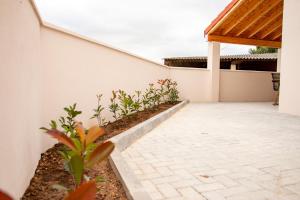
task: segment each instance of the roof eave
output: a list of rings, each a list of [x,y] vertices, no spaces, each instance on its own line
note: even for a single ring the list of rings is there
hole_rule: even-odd
[[[224,18],[234,7],[240,0],[232,0],[225,8],[211,23],[205,30],[204,32],[204,36],[206,36],[214,26],[218,24],[218,22]]]

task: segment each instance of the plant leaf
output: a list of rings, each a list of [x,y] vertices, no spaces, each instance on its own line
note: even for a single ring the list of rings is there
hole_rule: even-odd
[[[95,126],[91,127],[88,131],[88,134],[86,136],[86,145],[90,145],[88,144],[92,143],[106,132],[105,131],[104,129],[97,126]]]
[[[84,169],[84,166],[82,158],[78,155],[73,155],[69,163],[71,172],[75,179],[75,181],[77,185],[81,183],[81,181]]]
[[[105,182],[105,178],[101,176],[96,176],[95,179],[96,183]]]
[[[96,191],[97,191],[96,187],[96,183],[94,181],[90,181],[82,184],[77,188],[73,191],[69,193],[69,195],[64,199],[67,200],[95,200],[96,196]]]
[[[64,169],[65,171],[71,174],[70,164],[68,163],[71,161],[66,161],[63,163]]]
[[[67,146],[74,151],[77,152],[76,146],[75,145],[73,141],[67,136],[62,132],[59,131],[55,129],[51,129],[46,132],[48,134],[59,141],[60,142]]]
[[[72,138],[71,136],[71,139],[75,145],[77,150],[79,151],[77,152],[81,152],[83,147],[82,148],[82,144],[80,140],[80,139],[74,137]]]
[[[68,159],[69,161],[69,158],[67,152],[59,150],[58,149],[58,153],[63,157],[63,159],[67,161]]]
[[[82,123],[77,123],[75,128],[76,132],[76,133],[79,137],[82,144],[84,144],[84,143],[86,136],[84,128],[82,125]]]
[[[40,130],[42,130],[46,132],[50,130],[49,129],[45,127],[40,127]]]
[[[58,184],[55,184],[51,185],[52,188],[59,191],[68,191],[68,190],[65,186]]]
[[[3,200],[13,200],[13,198],[11,197],[6,193],[0,190],[0,199]]]
[[[85,151],[85,159],[88,160],[92,151],[97,147],[97,144],[96,143],[92,143],[88,145],[87,144]]]
[[[114,145],[111,141],[107,141],[107,142],[101,144],[96,147],[96,148],[90,155],[87,162],[87,167],[91,167],[98,162],[100,162],[108,157],[113,150],[115,146]]]

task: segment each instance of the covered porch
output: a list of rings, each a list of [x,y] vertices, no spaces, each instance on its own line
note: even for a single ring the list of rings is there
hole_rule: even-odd
[[[212,22],[206,29],[204,33],[209,43],[208,46],[208,57],[207,68],[211,71],[210,75],[211,101],[215,102],[222,101],[222,84],[220,84],[222,77],[220,67],[220,43],[228,43],[246,45],[265,46],[274,48],[278,48],[277,65],[276,71],[280,73],[281,63],[282,28],[283,14],[283,0],[272,0],[268,1],[252,0],[233,0]],[[271,82],[271,79],[267,80]]]

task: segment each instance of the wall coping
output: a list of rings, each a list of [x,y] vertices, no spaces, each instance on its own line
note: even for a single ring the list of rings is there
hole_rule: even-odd
[[[139,180],[136,176],[133,171],[123,157],[121,153],[130,146],[137,140],[149,132],[156,127],[161,123],[171,117],[175,113],[186,105],[190,101],[184,101],[155,116],[137,125],[110,139],[110,141],[115,143],[116,147],[109,157],[109,161],[111,165],[114,172],[121,182],[125,190],[127,197],[131,200],[150,200],[152,199]]]
[[[35,2],[35,0],[29,0],[39,21],[41,26],[44,27],[66,34],[91,43],[105,47],[119,52],[139,59],[156,65],[160,67],[163,67],[169,69],[169,66],[167,66],[157,62],[143,57],[129,52],[112,46],[99,41],[80,34],[78,33],[76,33],[66,29],[50,23],[43,20],[41,16],[37,6]]]
[[[260,71],[246,70],[235,70],[225,69],[221,69],[221,72],[235,72],[246,73],[244,72],[249,73],[273,73],[276,71]]]
[[[212,71],[209,69],[205,68],[201,68],[187,67],[181,67],[169,66],[170,69],[173,69],[178,70],[176,69],[181,70],[192,70],[207,71]]]

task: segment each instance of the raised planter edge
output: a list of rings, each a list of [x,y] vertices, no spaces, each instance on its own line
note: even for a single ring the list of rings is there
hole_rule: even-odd
[[[143,136],[159,125],[161,123],[172,116],[175,113],[185,106],[190,101],[185,100],[174,106],[137,125],[110,139],[110,141],[115,143],[116,147],[109,157],[109,161],[111,165],[114,172],[121,182],[123,186],[126,193],[127,198],[131,200],[152,200],[152,199],[127,163],[122,156],[122,152],[135,142],[135,141]]]

